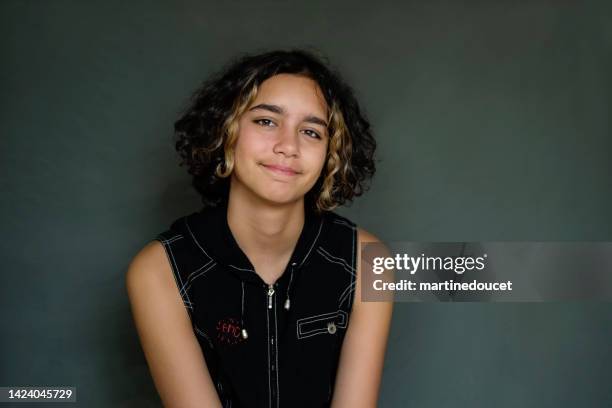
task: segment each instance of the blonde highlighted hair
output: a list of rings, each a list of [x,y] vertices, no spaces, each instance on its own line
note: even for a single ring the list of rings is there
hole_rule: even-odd
[[[182,158],[181,166],[187,164],[189,173],[193,176],[192,184],[201,195],[205,206],[214,206],[225,202],[229,189],[229,178],[234,168],[234,148],[238,135],[238,120],[256,98],[259,87],[263,81],[276,74],[289,73],[306,76],[317,83],[328,106],[328,128],[329,140],[325,165],[318,180],[305,197],[305,203],[317,212],[332,210],[364,192],[366,184],[375,172],[374,155],[376,144],[371,132],[369,123],[362,114],[351,89],[315,55],[305,50],[277,51],[243,57],[232,63],[220,73],[208,80],[193,94],[190,105],[175,123],[176,148]]]

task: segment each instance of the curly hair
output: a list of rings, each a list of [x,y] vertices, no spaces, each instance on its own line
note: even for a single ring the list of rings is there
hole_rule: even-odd
[[[238,136],[238,120],[254,100],[261,84],[267,79],[277,74],[285,73],[305,76],[315,81],[321,90],[328,107],[328,131],[330,136],[324,168],[313,187],[304,197],[306,206],[318,212],[331,210],[362,194],[369,188],[368,183],[375,172],[374,154],[376,147],[370,124],[361,111],[352,89],[343,81],[337,71],[330,69],[327,59],[302,49],[271,51],[254,55],[241,56],[232,61],[223,69],[206,80],[191,96],[188,106],[174,124],[175,147],[182,160],[180,166],[186,165],[192,178],[192,185],[201,196],[204,207],[227,203],[229,191],[229,176],[232,172],[234,163],[234,146]]]

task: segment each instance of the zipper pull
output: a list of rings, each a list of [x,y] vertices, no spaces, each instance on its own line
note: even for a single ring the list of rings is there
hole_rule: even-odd
[[[271,283],[268,287],[268,309],[272,309],[272,297],[274,293],[274,288],[272,284]]]

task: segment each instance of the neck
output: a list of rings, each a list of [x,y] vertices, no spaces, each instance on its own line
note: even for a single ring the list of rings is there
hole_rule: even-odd
[[[229,227],[237,243],[255,267],[262,264],[285,264],[291,255],[303,228],[305,220],[304,205],[303,199],[282,205],[273,204],[256,200],[251,200],[243,196],[234,189],[230,189],[228,201],[227,219]]]

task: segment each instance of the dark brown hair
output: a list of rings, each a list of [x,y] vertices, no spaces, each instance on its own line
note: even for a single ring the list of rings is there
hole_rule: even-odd
[[[206,81],[192,96],[188,107],[174,125],[176,142],[175,147],[182,159],[181,165],[187,165],[189,174],[193,175],[192,184],[201,195],[204,206],[215,206],[227,201],[229,189],[229,176],[233,170],[234,158],[234,145],[237,138],[238,120],[256,97],[259,86],[267,79],[277,74],[286,73],[306,76],[317,83],[328,105],[329,141],[325,165],[318,180],[305,197],[306,205],[317,211],[329,211],[362,194],[367,188],[367,183],[375,173],[374,155],[376,143],[370,130],[370,124],[361,112],[352,90],[341,78],[337,72],[331,69],[312,53],[305,50],[280,50],[253,55],[242,56],[232,62],[221,71]]]

